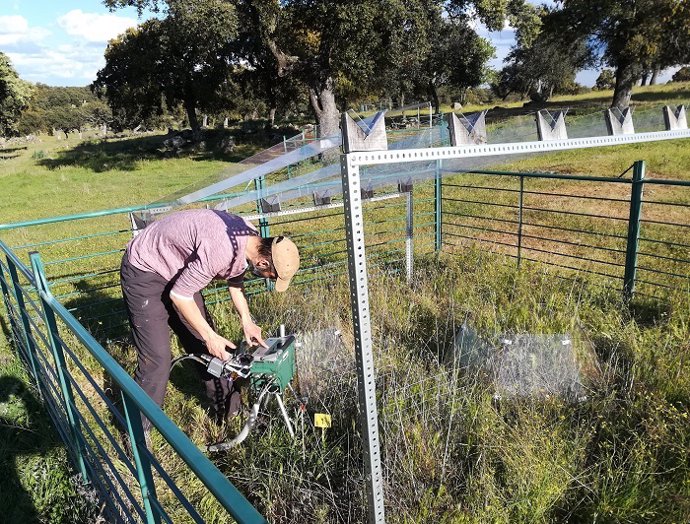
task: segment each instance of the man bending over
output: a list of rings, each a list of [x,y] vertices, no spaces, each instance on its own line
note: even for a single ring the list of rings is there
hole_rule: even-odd
[[[254,275],[275,280],[275,291],[284,292],[299,267],[299,253],[294,243],[286,237],[261,238],[253,225],[242,218],[222,211],[201,209],[175,212],[149,225],[128,243],[121,265],[121,285],[138,357],[135,380],[158,405],[162,406],[169,377],[171,358],[170,328],[177,334],[184,349],[190,353],[208,353],[223,360],[231,357],[225,348],[235,348],[234,344],[217,333],[200,292],[215,278],[227,280],[231,298],[240,318],[245,338],[249,344],[265,345],[260,327],[253,322],[243,290],[244,273],[250,267]],[[220,380],[205,372],[202,377],[208,397],[212,400],[217,417],[225,416],[231,408],[227,381]],[[145,419],[145,430],[151,424]]]

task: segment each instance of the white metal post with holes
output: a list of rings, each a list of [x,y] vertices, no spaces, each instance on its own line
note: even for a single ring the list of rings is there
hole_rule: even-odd
[[[341,155],[341,165],[349,272],[350,299],[352,311],[360,409],[360,420],[363,442],[365,474],[367,483],[368,517],[369,524],[383,524],[385,520],[383,482],[380,448],[375,376],[368,289],[368,279],[364,235],[364,222],[359,171],[359,167],[352,162],[354,154]]]
[[[532,142],[470,145],[422,149],[349,152],[341,156],[341,167],[349,272],[350,298],[352,308],[360,408],[368,502],[368,520],[370,524],[383,524],[385,520],[383,482],[376,396],[376,386],[371,327],[362,206],[360,175],[360,167],[364,166],[437,160],[438,161],[497,156],[511,156],[578,149],[606,147],[627,144],[690,138],[690,130],[678,130],[599,137],[554,140],[543,142]],[[453,174],[452,166],[448,166],[437,175]]]

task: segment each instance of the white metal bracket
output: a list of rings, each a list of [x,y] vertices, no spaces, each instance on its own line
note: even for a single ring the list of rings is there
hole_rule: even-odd
[[[562,140],[568,139],[568,135],[565,120],[567,110],[563,111],[557,111],[552,113],[545,109],[537,112],[536,117],[537,128],[538,136],[540,141]]]
[[[663,109],[664,119],[666,127],[666,130],[675,130],[688,129],[686,110],[685,105],[681,105],[676,108],[669,106],[665,106]]]
[[[485,118],[487,111],[482,112],[476,113],[466,116],[462,114],[459,116],[452,112],[447,115],[447,121],[450,135],[451,145],[455,147],[463,145],[486,144],[488,140]]]
[[[610,136],[627,135],[635,134],[635,130],[633,122],[633,113],[630,107],[625,108],[622,110],[617,107],[613,107],[606,110],[605,115],[605,119],[608,132]]]
[[[343,143],[343,149],[345,153],[349,153],[357,151],[375,151],[386,150],[388,147],[384,116],[386,112],[380,112],[376,114],[370,125],[366,125],[366,130],[346,112],[342,114],[341,124]],[[363,120],[359,122],[365,123]]]

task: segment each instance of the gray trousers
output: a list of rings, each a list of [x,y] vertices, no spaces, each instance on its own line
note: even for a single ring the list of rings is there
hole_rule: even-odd
[[[135,380],[158,405],[162,407],[170,374],[171,358],[171,346],[170,329],[176,334],[187,353],[208,353],[201,337],[176,310],[169,296],[169,291],[173,284],[155,273],[143,271],[131,265],[125,252],[120,269],[121,285],[138,358]],[[199,373],[205,387],[206,394],[211,401],[217,418],[223,417],[228,408],[229,394],[232,386],[227,379],[219,379],[209,374],[198,364]],[[195,293],[194,300],[212,327],[213,323],[200,293]],[[145,429],[150,427],[149,421],[144,418]]]

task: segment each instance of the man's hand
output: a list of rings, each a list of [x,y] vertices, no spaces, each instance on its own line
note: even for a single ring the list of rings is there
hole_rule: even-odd
[[[229,291],[234,305],[241,319],[244,335],[247,342],[250,346],[255,344],[255,343],[265,348],[268,348],[261,335],[261,328],[254,323],[251,317],[246,299],[243,292],[240,288],[229,287]]]
[[[231,356],[224,348],[229,347],[235,349],[235,344],[214,332],[212,330],[205,341],[208,350],[210,354],[224,361],[228,360]]]
[[[226,347],[235,348],[234,344],[216,333],[206,320],[193,298],[181,298],[171,293],[171,299],[177,311],[181,314],[204,341],[210,354],[223,360],[229,359],[231,355],[225,350]]]
[[[243,329],[245,338],[247,342],[251,346],[255,344],[255,343],[265,348],[269,348],[265,342],[262,337],[262,332],[261,328],[257,325],[250,319],[243,322]]]

